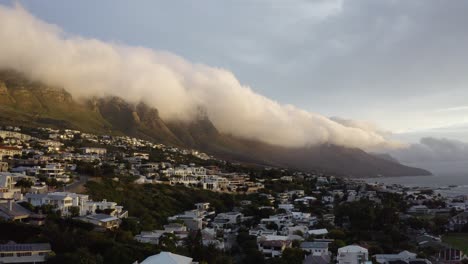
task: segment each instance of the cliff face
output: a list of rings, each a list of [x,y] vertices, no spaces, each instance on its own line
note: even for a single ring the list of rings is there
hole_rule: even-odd
[[[208,118],[202,114],[195,120],[188,122],[167,122],[161,119],[156,109],[142,103],[132,104],[118,97],[100,98],[92,98],[82,101],[76,101],[65,89],[52,87],[26,79],[19,73],[8,71],[0,71],[0,122],[10,124],[48,126],[63,128],[72,128],[94,133],[124,134],[176,146],[199,149],[226,159],[275,166],[289,167],[305,170],[321,170],[335,173],[340,176],[358,177],[395,176],[430,175],[427,171],[402,165],[397,162],[369,154],[359,149],[348,148],[332,145],[326,145],[304,148],[287,148],[269,145],[258,141],[247,140],[220,133]]]

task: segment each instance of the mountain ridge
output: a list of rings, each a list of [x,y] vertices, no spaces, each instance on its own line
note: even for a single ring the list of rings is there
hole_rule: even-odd
[[[61,128],[72,128],[100,134],[107,134],[128,135],[175,146],[198,149],[225,159],[271,166],[287,167],[309,171],[320,170],[347,177],[406,176],[431,175],[428,171],[403,165],[397,162],[377,156],[356,148],[348,148],[329,144],[325,144],[312,147],[292,148],[270,145],[259,141],[240,138],[219,132],[207,116],[201,114],[198,119],[187,122],[162,120],[157,109],[142,103],[130,103],[119,97],[89,98],[82,100],[75,100],[64,88],[47,86],[42,83],[31,81],[22,74],[13,71],[3,70],[0,74],[0,122],[11,124],[45,125]]]

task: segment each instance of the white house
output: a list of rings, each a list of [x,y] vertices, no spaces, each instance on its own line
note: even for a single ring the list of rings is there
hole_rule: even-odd
[[[307,233],[310,237],[310,235],[317,236],[324,236],[328,234],[328,230],[326,229],[315,229],[307,231]]]
[[[151,256],[145,259],[141,264],[192,264],[192,258],[187,257],[180,255],[174,254],[170,252],[164,252],[164,251],[156,255]],[[138,264],[138,262],[133,263]]]
[[[17,244],[12,242],[5,244],[0,244],[0,263],[38,263],[45,262],[47,257],[52,253],[51,247],[49,243],[44,243],[22,244]]]
[[[300,244],[300,248],[310,254],[315,255],[328,255],[330,254],[328,248],[329,242],[317,242],[313,241],[315,242],[303,242]]]
[[[143,231],[139,234],[134,237],[135,240],[141,243],[145,243],[152,244],[156,245],[159,244],[159,240],[163,234],[168,233],[164,230],[155,230],[151,231]]]
[[[338,249],[337,259],[338,263],[339,264],[363,264],[368,262],[368,250],[362,247],[355,245],[350,245]]]
[[[34,206],[51,205],[56,209],[61,211],[62,215],[67,216],[71,213],[69,211],[71,207],[78,207],[79,211],[79,215],[85,215],[88,213],[87,208],[88,210],[87,203],[90,196],[80,194],[65,192],[54,192],[50,193],[42,194],[37,194],[29,193],[24,196],[27,202]]]
[[[323,196],[322,197],[322,202],[327,204],[329,203],[333,203],[334,201],[334,196],[330,195],[325,195]]]
[[[203,217],[204,215],[202,211],[195,209],[193,210],[186,211],[182,214],[179,214],[168,218],[168,221],[179,221],[177,220],[183,221],[189,230],[199,230],[202,228],[203,224]]]
[[[292,204],[286,203],[288,204],[279,204],[278,207],[279,209],[283,209],[288,212],[292,211],[294,209],[294,205]]]
[[[416,205],[411,207],[410,207],[407,212],[410,214],[427,214],[429,212],[429,208],[427,206],[423,205]]]
[[[104,148],[90,147],[82,147],[81,150],[83,154],[90,154],[105,155],[107,152],[108,151]]]
[[[50,163],[52,164],[47,164],[44,168],[40,168],[37,170],[37,174],[41,176],[44,176],[48,178],[55,179],[58,181],[64,182],[68,182],[70,181],[70,177],[69,176],[65,174],[64,166],[62,164],[58,163]]]
[[[88,195],[79,194],[67,192],[53,192],[49,193],[29,193],[25,195],[25,200],[34,206],[51,205],[56,209],[61,211],[63,216],[71,215],[69,211],[71,207],[78,207],[78,216],[83,216],[105,211],[110,210],[107,213],[118,218],[124,218],[128,216],[128,212],[122,209],[123,207],[114,202],[110,202],[105,199],[101,201],[90,201]]]
[[[105,214],[91,214],[93,215],[89,215],[73,218],[84,222],[90,223],[100,228],[107,229],[115,229],[119,227],[121,222],[119,218]]]
[[[233,225],[241,223],[242,220],[244,215],[242,213],[238,212],[229,212],[225,213],[221,213],[216,216],[213,221],[213,225],[216,226],[223,228],[226,225]]]
[[[378,254],[374,255],[376,262],[377,262],[381,264],[387,264],[394,261],[402,261],[407,262],[412,259],[416,259],[417,255],[417,254],[409,252],[410,251],[403,251],[397,254]]]
[[[172,224],[164,225],[164,230],[143,231],[139,234],[135,236],[135,240],[136,240],[142,243],[157,244],[159,243],[159,239],[165,234],[175,234],[179,239],[183,239],[187,237],[188,234],[186,226],[176,223],[170,223]]]
[[[85,211],[86,209],[86,214],[93,214],[100,211],[110,211],[104,213],[108,214],[120,218],[124,218],[128,216],[128,211],[123,210],[123,206],[119,206],[116,202],[106,201],[108,200],[104,199],[101,201],[87,201]]]
[[[0,172],[0,199],[13,199],[18,200],[22,199],[21,189],[15,187],[14,177],[10,175],[6,174],[1,174]]]

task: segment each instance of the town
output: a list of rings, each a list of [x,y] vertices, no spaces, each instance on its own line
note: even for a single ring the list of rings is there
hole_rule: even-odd
[[[307,172],[226,161],[195,150],[178,148],[126,136],[98,135],[67,129],[39,128],[4,126],[0,128],[0,257],[0,263],[251,263],[362,264],[366,263],[395,264],[468,263],[468,195],[452,197],[445,196],[432,189],[368,183],[358,179],[339,178],[323,171]]]

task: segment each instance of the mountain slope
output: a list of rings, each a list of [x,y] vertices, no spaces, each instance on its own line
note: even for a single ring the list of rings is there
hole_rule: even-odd
[[[166,122],[160,118],[157,110],[142,103],[136,104],[131,104],[120,98],[115,97],[103,98],[92,98],[81,101],[74,100],[64,89],[52,87],[26,79],[21,74],[10,71],[0,71],[0,123],[24,125],[42,125],[63,128],[74,128],[89,132],[98,133],[124,134],[172,145],[190,148],[195,148],[226,159],[275,166],[289,167],[305,170],[321,170],[335,173],[340,176],[361,177],[370,177],[379,175],[392,176],[430,175],[427,171],[402,165],[397,162],[369,154],[359,149],[342,147],[333,145],[325,145],[303,148],[288,148],[266,144],[258,141],[237,138],[230,135],[220,133],[208,118],[202,114],[197,119],[190,122]]]

